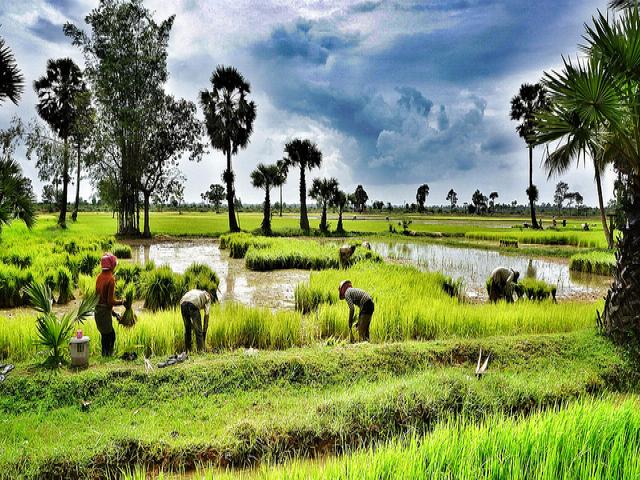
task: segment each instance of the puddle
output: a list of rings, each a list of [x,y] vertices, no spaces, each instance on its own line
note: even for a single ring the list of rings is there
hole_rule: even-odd
[[[219,244],[215,241],[181,241],[173,242],[132,245],[132,260],[141,263],[151,260],[155,262],[156,266],[169,265],[174,272],[182,273],[194,262],[203,263],[211,267],[220,277],[219,296],[221,301],[234,301],[251,306],[257,306],[278,309],[284,308],[293,309],[295,305],[294,296],[294,289],[299,282],[308,281],[310,272],[301,270],[279,270],[268,272],[254,272],[245,268],[244,259],[230,259],[228,251],[219,249]]]
[[[506,255],[496,251],[467,248],[460,248],[434,244],[398,242],[371,242],[372,249],[386,258],[415,265],[422,269],[441,272],[456,279],[462,278],[469,296],[473,297],[486,298],[486,280],[494,269],[501,266],[513,268],[520,272],[521,276],[533,277],[558,286],[558,298],[571,298],[596,299],[605,295],[610,282],[609,277],[570,272],[568,264],[534,257]]]

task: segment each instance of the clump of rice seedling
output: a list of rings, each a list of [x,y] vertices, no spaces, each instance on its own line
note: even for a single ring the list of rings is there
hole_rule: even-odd
[[[132,327],[136,322],[136,317],[135,313],[133,309],[133,302],[136,293],[136,289],[134,285],[130,283],[125,287],[124,292],[124,301],[125,311],[121,318],[120,322],[123,326],[128,327]]]
[[[163,266],[154,270],[142,274],[140,280],[141,295],[144,300],[144,307],[154,311],[166,309],[174,307],[179,300],[185,289],[184,280],[181,275],[174,273],[169,266]]]
[[[100,253],[92,252],[85,252],[80,255],[78,265],[78,270],[80,274],[90,275],[93,273],[95,268],[99,266],[101,257]]]
[[[27,251],[20,251],[15,249],[11,249],[13,250],[3,253],[1,257],[1,262],[10,264],[22,269],[25,269],[31,266],[33,262],[33,255]]]
[[[119,262],[117,269],[115,274],[118,279],[122,281],[126,284],[133,284],[138,285],[143,268],[140,264],[127,262]]]
[[[119,259],[131,259],[132,255],[132,250],[130,246],[125,244],[117,243],[111,247],[111,252]]]
[[[217,291],[219,283],[218,275],[206,264],[198,263],[194,263],[187,268],[184,274],[184,281],[186,290],[197,289],[209,292],[213,298],[217,300]]]
[[[530,300],[535,300],[540,301],[550,299],[556,300],[557,287],[556,286],[534,278],[524,278],[523,280],[515,285],[514,289],[520,298],[526,298]]]
[[[58,297],[57,304],[65,304],[74,299],[73,291],[74,289],[73,277],[69,269],[65,267],[60,267],[56,273],[56,289],[58,293]]]
[[[0,308],[11,308],[20,306],[25,303],[25,298],[23,293],[23,289],[30,284],[33,279],[33,273],[29,270],[23,270],[12,265],[0,264]]]
[[[569,266],[570,270],[579,272],[603,275],[613,275],[616,267],[616,259],[614,254],[610,252],[592,252],[574,254],[570,259]]]
[[[78,279],[78,288],[82,296],[85,297],[94,293],[95,291],[96,279],[92,276],[81,274]]]

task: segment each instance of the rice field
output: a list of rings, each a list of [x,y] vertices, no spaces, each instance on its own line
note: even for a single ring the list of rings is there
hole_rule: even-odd
[[[210,258],[190,258],[179,270],[137,258],[137,250],[100,232],[111,220],[98,215],[88,218],[94,233],[80,221],[65,231],[49,228],[47,218],[30,234],[13,225],[1,232],[0,296],[9,310],[0,311],[0,363],[12,362],[17,366],[0,385],[0,478],[181,478],[400,478],[600,478],[638,474],[638,462],[620,453],[638,450],[637,375],[629,359],[596,331],[596,314],[601,302],[552,300],[553,285],[529,279],[522,282],[525,298],[512,304],[469,301],[463,283],[427,268],[387,262],[361,245],[366,236],[346,240],[257,236],[247,233],[220,236],[221,255],[241,260],[255,277],[272,275],[272,270],[295,268],[309,270],[295,289],[295,309],[271,308],[228,301],[212,305],[203,354],[192,353],[184,363],[160,370],[158,362],[185,349],[184,324],[177,303],[187,289],[198,288],[216,292],[219,282],[234,282],[232,270],[212,269]],[[92,317],[75,326],[91,338],[89,369],[73,370],[64,363],[54,372],[43,366],[48,353],[37,342],[36,314],[25,303],[24,288],[35,280],[50,285],[61,304],[53,311],[65,312],[94,291],[99,257],[105,249],[133,259],[118,263],[116,293],[134,304],[136,322],[131,326],[116,325],[116,357],[130,351],[138,354],[134,361],[100,357],[99,334]],[[346,278],[370,293],[375,303],[370,342],[349,343],[348,306],[338,299],[338,284]],[[452,220],[421,224],[417,217],[411,228],[470,235],[491,229],[513,233],[515,229],[482,226],[480,220],[469,227]],[[357,245],[352,264],[341,268],[337,249],[344,243]],[[176,225],[183,216],[158,215],[179,236],[187,233]],[[378,218],[350,221],[372,230],[390,223]],[[478,357],[489,360],[481,380],[474,375]],[[212,215],[194,214],[190,220],[199,230]]]
[[[614,254],[610,252],[590,252],[586,253],[580,253],[573,255],[570,259],[569,267],[573,271],[602,275],[613,275],[616,267],[616,259]]]

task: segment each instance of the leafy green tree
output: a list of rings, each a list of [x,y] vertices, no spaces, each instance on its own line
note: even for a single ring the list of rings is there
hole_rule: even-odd
[[[25,132],[22,123],[18,120],[14,119],[8,129],[0,131],[0,232],[3,225],[7,225],[14,219],[20,219],[31,229],[36,220],[35,201],[31,181],[23,176],[22,170],[17,161],[13,158],[17,147]]]
[[[218,184],[211,184],[208,191],[201,194],[201,197],[203,201],[210,204],[214,206],[216,213],[219,213],[219,208],[221,204],[225,197],[225,190],[223,186]]]
[[[125,235],[139,235],[139,208],[140,198],[139,181],[149,158],[153,136],[150,134],[163,104],[164,94],[163,89],[168,77],[167,64],[167,53],[169,37],[174,19],[174,15],[161,22],[156,22],[151,11],[145,7],[142,0],[100,0],[98,5],[84,18],[92,31],[88,33],[69,23],[65,24],[64,31],[83,52],[85,59],[85,75],[91,85],[96,104],[96,152],[93,173],[97,179],[108,176],[118,189],[118,233]]]
[[[554,195],[554,202],[558,209],[558,213],[560,213],[562,209],[567,194],[569,190],[569,186],[565,181],[561,181],[557,183]]]
[[[306,199],[307,192],[306,189],[306,171],[319,168],[322,163],[322,154],[317,145],[309,140],[295,139],[285,144],[286,161],[288,165],[300,168],[300,184],[299,188],[300,198],[300,228],[305,232],[309,232],[310,229],[307,210]]]
[[[337,194],[338,188],[338,181],[334,178],[315,178],[312,183],[312,186],[309,192],[309,196],[318,202],[322,209],[321,220],[319,228],[324,233],[328,232],[327,215],[327,208]]]
[[[364,189],[362,185],[358,185],[353,195],[353,198],[355,202],[354,204],[359,212],[363,212],[365,208],[366,203],[369,197],[367,193]]]
[[[640,15],[635,1],[632,6],[624,9],[619,15],[611,16],[600,13],[593,19],[593,24],[587,25],[582,48],[586,56],[575,61],[565,59],[562,70],[545,73],[544,83],[550,94],[551,109],[538,115],[538,134],[535,142],[542,144],[553,142],[545,166],[550,171],[563,167],[587,152],[601,165],[611,161],[625,184],[629,200],[623,208],[627,221],[618,244],[614,281],[607,295],[603,314],[599,321],[605,332],[618,342],[630,346],[635,353],[640,352],[640,140],[640,112],[637,101],[640,84],[637,73],[640,69],[640,57],[637,46],[640,35]]]
[[[38,96],[37,110],[39,115],[59,137],[63,143],[62,181],[63,188],[58,223],[62,228],[66,227],[66,222],[68,186],[70,180],[69,171],[69,139],[72,134],[78,113],[78,107],[76,101],[77,94],[87,91],[80,68],[69,58],[54,60],[50,59],[47,63],[47,74],[34,82],[34,88]]]
[[[475,212],[479,214],[483,213],[487,208],[487,197],[478,190],[476,190],[472,196],[472,203],[475,208]]]
[[[164,100],[153,120],[153,126],[148,130],[150,137],[148,143],[147,158],[139,180],[138,187],[143,196],[144,216],[144,224],[143,237],[151,238],[150,221],[150,197],[159,191],[171,186],[171,179],[179,177],[179,162],[183,154],[189,154],[189,158],[194,161],[199,161],[205,150],[205,145],[200,142],[203,132],[202,124],[196,117],[196,104],[182,99],[176,100],[172,95],[164,95]]]
[[[82,166],[86,163],[87,149],[90,144],[92,133],[95,127],[95,110],[91,104],[91,95],[89,91],[84,91],[77,94],[74,99],[76,107],[76,116],[72,131],[72,139],[73,145],[76,151],[76,192],[74,206],[72,213],[72,222],[77,220],[80,199],[80,186],[82,174]]]
[[[422,212],[424,211],[424,206],[427,198],[429,194],[429,187],[427,184],[423,184],[418,187],[416,197],[416,203],[417,201],[419,211]]]
[[[14,55],[2,37],[0,37],[0,104],[7,99],[17,105],[24,88],[24,79],[17,65]]]
[[[270,194],[271,188],[279,186],[282,181],[279,168],[277,164],[267,165],[260,163],[251,174],[251,179],[252,185],[256,188],[264,189],[265,193],[265,200],[263,204],[263,219],[261,227],[264,235],[271,235],[271,211]]]
[[[223,174],[223,179],[226,184],[230,231],[235,232],[240,230],[235,214],[234,200],[235,196],[234,183],[234,176],[231,159],[233,155],[237,154],[240,148],[246,148],[253,130],[257,107],[253,101],[248,101],[247,96],[251,93],[250,85],[235,68],[226,66],[218,66],[212,75],[210,80],[212,88],[210,91],[205,89],[200,94],[200,103],[204,111],[206,127],[213,148],[220,150],[226,155],[227,166]]]
[[[499,199],[499,193],[495,191],[494,191],[490,193],[489,198],[489,206],[492,211],[495,211],[495,201],[498,197]]]
[[[338,208],[338,220],[336,229],[336,233],[342,234],[345,233],[343,225],[343,215],[346,204],[347,206],[348,199],[347,195],[343,190],[336,189],[334,196],[332,200],[332,204]]]
[[[452,211],[456,207],[458,199],[458,196],[454,189],[450,189],[450,190],[447,195],[446,200],[450,202],[451,207]]]
[[[532,228],[539,228],[535,211],[535,202],[537,198],[534,194],[538,190],[533,188],[533,150],[535,145],[536,123],[536,114],[543,111],[548,108],[548,103],[546,91],[543,85],[539,83],[531,85],[526,83],[521,85],[519,93],[511,99],[511,119],[522,122],[515,128],[520,137],[523,138],[527,146],[529,154],[529,186],[527,190],[527,194],[529,198],[532,224]]]

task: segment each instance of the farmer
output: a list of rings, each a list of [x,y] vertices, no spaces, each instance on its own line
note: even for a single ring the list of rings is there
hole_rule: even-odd
[[[102,271],[98,276],[96,282],[96,293],[98,296],[98,303],[95,310],[95,319],[98,330],[101,335],[102,356],[110,356],[114,354],[115,336],[115,331],[112,324],[112,315],[119,319],[119,315],[112,310],[114,306],[123,305],[124,301],[115,299],[115,280],[114,273],[117,263],[117,258],[112,253],[105,253],[101,259],[101,265]]]
[[[496,302],[502,299],[506,300],[509,304],[513,302],[514,285],[517,283],[520,273],[509,268],[503,267],[497,267],[492,273],[487,283],[489,298],[490,302]]]
[[[359,314],[358,321],[356,325],[358,330],[360,341],[369,341],[369,329],[372,316],[374,312],[374,304],[372,298],[368,293],[361,289],[353,288],[351,281],[345,280],[340,283],[339,290],[339,294],[340,300],[345,299],[349,307],[349,329],[350,341],[353,341],[352,328],[354,317],[355,305],[359,306]]]
[[[185,347],[186,351],[191,351],[192,335],[192,327],[195,333],[197,347],[198,351],[203,351],[208,327],[210,308],[212,301],[212,296],[209,292],[202,290],[194,289],[187,292],[180,301],[181,311],[185,329]],[[204,310],[204,327],[201,321],[201,317],[200,310]]]

